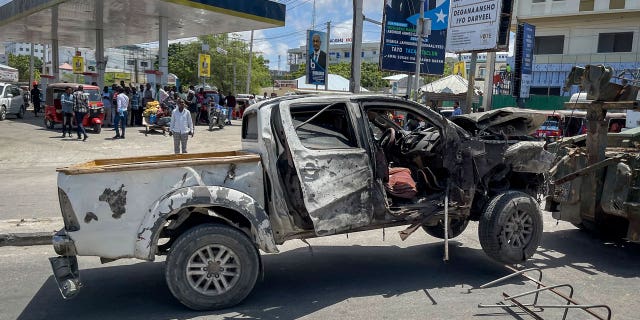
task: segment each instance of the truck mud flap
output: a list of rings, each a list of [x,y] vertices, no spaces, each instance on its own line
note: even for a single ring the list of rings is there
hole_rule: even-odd
[[[78,265],[76,256],[59,256],[49,258],[56,283],[64,299],[70,299],[76,296],[82,287],[82,283],[80,282],[79,275]]]

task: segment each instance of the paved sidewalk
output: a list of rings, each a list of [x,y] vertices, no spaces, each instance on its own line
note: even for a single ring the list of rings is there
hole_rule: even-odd
[[[0,220],[0,247],[5,246],[25,246],[50,244],[52,236],[56,231],[62,229],[64,224],[63,223],[62,218],[37,218],[35,219],[20,219]]]

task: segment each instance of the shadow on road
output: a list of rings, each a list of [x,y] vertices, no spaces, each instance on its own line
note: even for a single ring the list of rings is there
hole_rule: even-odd
[[[442,263],[442,245],[438,243],[420,245],[407,248],[389,246],[369,247],[353,246],[347,247],[315,246],[312,255],[307,248],[296,249],[279,254],[262,256],[265,269],[264,279],[258,282],[253,292],[241,305],[221,311],[195,312],[186,308],[173,298],[164,282],[163,263],[142,263],[131,265],[95,268],[80,271],[85,286],[80,294],[73,300],[63,301],[51,276],[43,285],[20,315],[19,319],[93,319],[97,318],[114,319],[181,319],[202,316],[222,316],[226,319],[240,318],[259,319],[271,318],[288,319],[299,318],[353,297],[381,296],[387,298],[410,292],[423,292],[434,305],[439,303],[427,291],[433,288],[460,287],[461,296],[471,286],[476,286],[506,274],[506,270],[500,265],[489,260],[481,250],[462,247],[456,242],[452,242],[451,262]],[[367,310],[362,310],[364,316]]]
[[[528,263],[532,263],[542,268],[569,267],[588,275],[593,275],[599,273],[607,274],[618,277],[631,278],[637,277],[640,269],[640,245],[623,241],[613,242],[601,239],[594,235],[578,229],[570,229],[544,233],[541,245],[538,249],[537,253]]]

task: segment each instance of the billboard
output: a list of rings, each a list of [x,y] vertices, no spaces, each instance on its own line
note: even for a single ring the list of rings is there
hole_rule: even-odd
[[[417,43],[416,30],[420,9],[420,0],[389,0],[385,2],[383,14],[383,25],[381,45],[380,66],[381,70],[408,73],[415,73],[415,60]],[[441,75],[444,71],[445,51],[445,45],[447,34],[449,4],[450,0],[425,0],[424,18],[430,19],[431,27],[431,34],[423,39],[421,54],[421,60],[420,73]]]
[[[522,98],[529,98],[529,94],[532,81],[534,44],[535,44],[535,26],[525,23],[518,24],[516,39],[515,54],[514,79],[514,90],[513,95]]]
[[[306,84],[324,85],[328,69],[328,60],[327,49],[328,45],[326,42],[327,36],[326,32],[315,31],[313,30],[308,30],[307,37],[307,46],[308,50],[307,55],[306,70],[307,68],[306,77]]]
[[[466,71],[466,65],[464,61],[459,61],[454,64],[452,73],[455,74],[459,75],[464,78],[467,78]]]
[[[198,76],[201,77],[209,77],[211,76],[210,69],[211,64],[210,61],[210,55],[206,54],[199,54],[198,57]]]
[[[508,50],[508,41],[509,25],[511,18],[513,0],[451,0],[451,4],[449,14],[449,18],[448,34],[446,44],[447,51],[452,52],[495,51]]]
[[[84,60],[82,56],[73,56],[72,61],[72,69],[74,74],[82,74],[84,71]]]

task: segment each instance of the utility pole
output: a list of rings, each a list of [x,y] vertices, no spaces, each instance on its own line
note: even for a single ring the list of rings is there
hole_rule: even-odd
[[[353,93],[360,93],[361,73],[361,58],[362,44],[363,22],[364,17],[363,12],[363,0],[353,0],[353,16],[352,39],[352,47],[351,54],[352,58],[351,70],[350,91]]]
[[[416,93],[415,98],[417,102],[418,99],[418,92],[420,80],[421,66],[421,57],[422,43],[422,39],[424,24],[424,10],[425,0],[420,0],[420,14],[416,26],[416,39],[417,43],[416,47],[415,76],[415,89]]]
[[[483,106],[485,111],[490,111],[492,106],[493,86],[493,77],[495,70],[495,56],[496,56],[495,52],[488,52],[486,61],[488,74],[485,78],[485,92],[483,100]]]
[[[254,37],[254,30],[251,30],[249,54],[248,67],[247,76],[246,89],[246,93],[250,93],[251,89],[250,87],[251,83],[252,60],[253,41]]]
[[[34,45],[32,41],[30,44],[30,51],[29,70],[29,85],[27,86],[31,86],[34,80]]]
[[[236,65],[234,62],[233,67],[233,93],[237,95],[236,88]]]
[[[473,111],[471,107],[472,105],[475,89],[475,76],[477,57],[477,53],[473,52],[471,55],[470,65],[468,77],[468,84],[466,98],[466,105],[462,107],[464,108],[463,111],[466,114],[470,113]]]
[[[329,72],[330,48],[330,39],[331,23],[329,20],[327,23],[327,32],[326,36],[327,50],[326,54],[327,60],[326,68],[325,73],[325,80],[324,78],[325,86],[325,91],[327,91],[329,86],[328,85]]]
[[[312,30],[315,30],[316,18],[316,4],[315,0],[313,1],[312,18]]]

